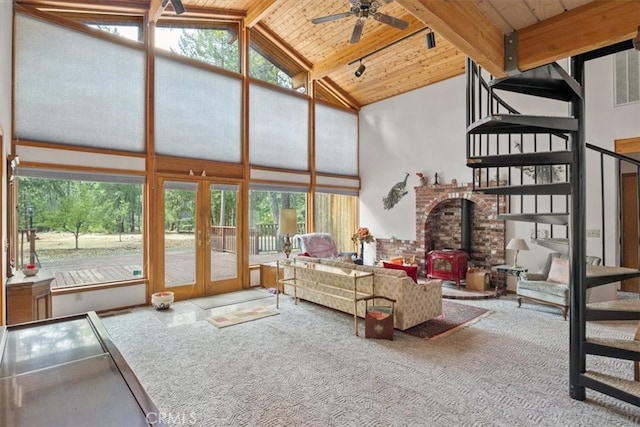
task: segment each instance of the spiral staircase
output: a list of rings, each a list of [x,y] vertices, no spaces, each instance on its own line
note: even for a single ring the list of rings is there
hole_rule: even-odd
[[[570,397],[584,401],[587,388],[640,407],[640,375],[637,368],[640,357],[640,327],[634,339],[598,338],[587,335],[587,323],[595,321],[640,320],[640,299],[636,298],[594,303],[588,303],[586,290],[640,276],[639,270],[617,266],[605,258],[605,215],[620,215],[620,197],[614,194],[614,202],[610,201],[611,191],[605,191],[605,179],[610,180],[612,176],[620,182],[619,170],[622,163],[628,163],[640,173],[640,161],[585,143],[584,67],[586,61],[631,48],[628,42],[571,58],[571,74],[555,63],[507,77],[494,79],[470,60],[467,65],[467,164],[474,172],[474,191],[507,197],[507,213],[499,217],[504,220],[530,222],[533,228],[533,237],[538,244],[566,253],[570,260],[570,314],[569,371]],[[586,266],[586,198],[598,197],[602,220],[603,266]],[[503,100],[508,96],[516,101],[522,97],[536,97],[567,103],[569,113],[567,117],[522,114]],[[619,378],[589,368],[587,355],[629,360],[634,362],[635,372],[630,372],[628,378]],[[587,193],[587,181],[601,183],[599,192],[594,184]],[[600,164],[599,171],[587,166],[593,164],[593,159]],[[612,203],[617,204],[617,210],[610,209]],[[619,238],[614,230],[612,237]]]

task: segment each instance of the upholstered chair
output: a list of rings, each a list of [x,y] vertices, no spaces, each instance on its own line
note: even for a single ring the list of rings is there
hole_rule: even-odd
[[[563,316],[566,321],[570,303],[569,280],[570,274],[568,258],[560,253],[550,253],[541,271],[537,273],[522,273],[517,280],[516,294],[517,294],[518,307],[521,307],[523,299],[543,304],[559,307],[562,311]],[[599,265],[601,261],[600,257],[591,256],[587,256],[586,261],[588,264]]]

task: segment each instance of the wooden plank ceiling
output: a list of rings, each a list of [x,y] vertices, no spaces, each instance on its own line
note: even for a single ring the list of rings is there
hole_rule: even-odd
[[[182,0],[186,8],[190,6],[246,11],[248,25],[264,25],[312,64],[311,79],[334,84],[361,106],[463,74],[465,57],[469,56],[495,75],[504,75],[504,35],[517,30],[519,38],[518,63],[521,71],[572,55],[633,38],[640,23],[640,0],[595,1],[591,0],[396,0],[387,4],[380,0],[380,12],[410,22],[407,29],[399,30],[370,18],[366,20],[361,40],[355,44],[348,43],[357,17],[351,16],[331,22],[314,25],[310,19],[348,11],[351,6],[347,0]],[[436,48],[428,49],[426,45],[427,26],[436,32]],[[355,77],[354,72],[362,56],[366,70],[360,78]]]
[[[504,35],[516,31],[518,36],[517,63],[521,71],[570,56],[631,39],[636,36],[640,22],[640,0],[378,0],[379,12],[407,21],[408,28],[399,30],[369,17],[365,22],[361,40],[353,45],[349,41],[357,18],[353,16],[314,25],[311,19],[348,11],[359,0],[181,0],[189,15],[206,10],[244,16],[246,25],[273,35],[301,59],[300,69],[309,69],[311,80],[318,82],[323,92],[334,87],[351,106],[356,108],[456,76],[463,74],[465,57],[469,56],[494,75],[504,75]],[[140,0],[130,2],[138,4],[148,2],[150,18],[175,16],[170,7],[163,11],[160,0]],[[104,4],[110,1],[56,0],[24,0],[30,3],[47,3]],[[428,29],[435,31],[436,47],[428,50],[425,39]],[[360,78],[355,77],[354,73],[362,57],[366,70]]]

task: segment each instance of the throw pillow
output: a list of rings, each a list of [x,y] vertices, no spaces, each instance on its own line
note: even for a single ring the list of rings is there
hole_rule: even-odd
[[[548,281],[558,283],[568,284],[570,275],[569,270],[569,262],[568,258],[562,257],[554,257],[551,264],[547,279]]]
[[[391,263],[384,261],[383,262],[383,267],[385,268],[399,270],[404,270],[409,277],[415,282],[417,283],[417,269],[418,269],[417,265],[400,265]]]

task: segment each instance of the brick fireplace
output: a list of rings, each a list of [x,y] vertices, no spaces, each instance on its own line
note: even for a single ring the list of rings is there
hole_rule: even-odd
[[[469,254],[469,266],[489,268],[494,265],[504,264],[504,232],[504,221],[498,219],[498,214],[506,211],[505,197],[500,195],[500,203],[496,196],[473,192],[471,183],[458,185],[455,180],[450,184],[428,185],[415,187],[416,212],[416,241],[382,239],[378,239],[376,243],[378,258],[386,258],[401,255],[407,258],[414,257],[419,266],[418,273],[420,277],[426,277],[426,254],[433,249],[465,249]],[[500,278],[492,277],[492,281]]]

